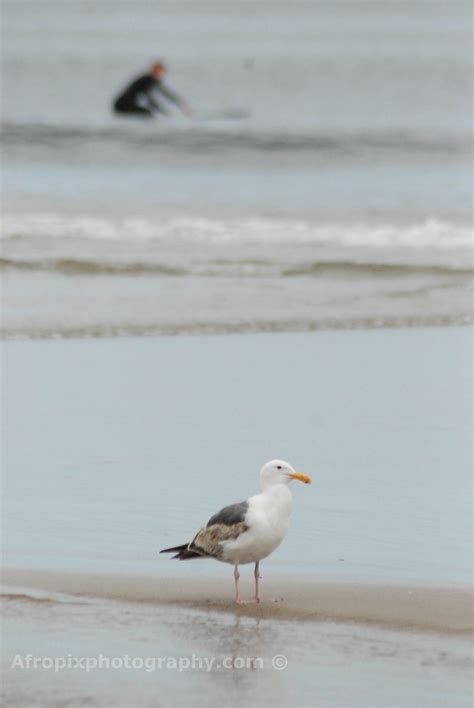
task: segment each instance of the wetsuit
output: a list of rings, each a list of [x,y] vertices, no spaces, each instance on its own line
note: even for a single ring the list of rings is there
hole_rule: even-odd
[[[149,74],[137,77],[118,97],[115,101],[113,106],[116,113],[123,114],[130,114],[139,115],[145,117],[151,117],[157,112],[161,112],[166,113],[166,111],[154,98],[152,94],[157,90],[168,99],[179,106],[182,104],[181,99],[169,89],[163,85],[162,81],[156,79]]]

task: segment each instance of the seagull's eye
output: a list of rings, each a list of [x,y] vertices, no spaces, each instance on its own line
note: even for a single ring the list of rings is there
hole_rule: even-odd
[[[282,467],[283,466],[279,465],[278,464],[277,469],[282,469]]]

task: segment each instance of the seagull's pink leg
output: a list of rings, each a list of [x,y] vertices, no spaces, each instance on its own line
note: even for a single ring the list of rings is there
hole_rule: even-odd
[[[256,603],[260,603],[259,589],[259,580],[261,576],[260,577],[259,568],[259,562],[258,560],[255,564],[255,569],[254,573],[255,579],[255,601]]]
[[[238,604],[243,604],[255,602],[260,604],[259,589],[259,578],[261,577],[259,573],[259,565],[258,561],[255,565],[255,573],[256,591],[255,600],[242,600],[240,596],[240,582],[239,584],[240,574],[238,568],[238,564],[235,564],[234,568],[235,590],[236,591],[235,602]]]
[[[236,594],[235,600],[236,604],[241,602],[240,595],[240,588],[239,584],[240,574],[238,568],[238,564],[235,564],[234,569],[235,590]]]

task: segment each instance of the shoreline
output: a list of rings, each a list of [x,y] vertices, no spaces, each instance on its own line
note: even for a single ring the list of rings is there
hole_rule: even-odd
[[[24,332],[6,329],[0,330],[0,342],[77,341],[132,339],[153,339],[187,337],[211,337],[244,336],[278,334],[307,334],[325,332],[358,332],[389,331],[406,329],[411,330],[472,328],[474,324],[472,314],[466,314],[454,319],[450,315],[426,317],[395,317],[388,319],[381,317],[364,318],[360,319],[322,320],[299,322],[278,322],[266,321],[250,323],[225,323],[161,325],[148,327],[139,325],[123,325],[104,327],[75,328],[50,331],[41,330]]]
[[[42,591],[103,600],[165,605],[190,609],[213,611],[241,616],[277,620],[348,623],[377,626],[390,629],[460,635],[470,634],[473,630],[473,595],[471,589],[464,587],[432,587],[417,585],[397,585],[337,582],[290,581],[274,579],[265,584],[263,602],[259,605],[251,604],[235,605],[233,601],[233,588],[231,580],[188,580],[166,577],[112,574],[104,575],[93,573],[5,568],[2,572],[2,597],[7,600],[21,600],[35,602],[55,599],[30,595],[28,591]],[[244,591],[246,595],[251,591],[251,583],[246,583]]]

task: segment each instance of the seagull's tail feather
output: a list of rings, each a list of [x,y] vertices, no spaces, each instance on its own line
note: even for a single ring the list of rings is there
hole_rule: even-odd
[[[163,549],[159,552],[161,553],[180,552],[185,550],[188,548],[189,544],[190,543],[186,543],[181,545],[164,549]]]
[[[203,554],[194,551],[189,549],[189,544],[184,544],[179,546],[178,546],[161,550],[160,553],[176,553],[176,555],[172,556],[172,559],[186,560],[196,558],[204,557]]]
[[[191,550],[186,549],[186,550],[180,552],[173,556],[172,555],[172,559],[186,560],[196,558],[201,558],[205,557],[203,554],[195,552]]]

